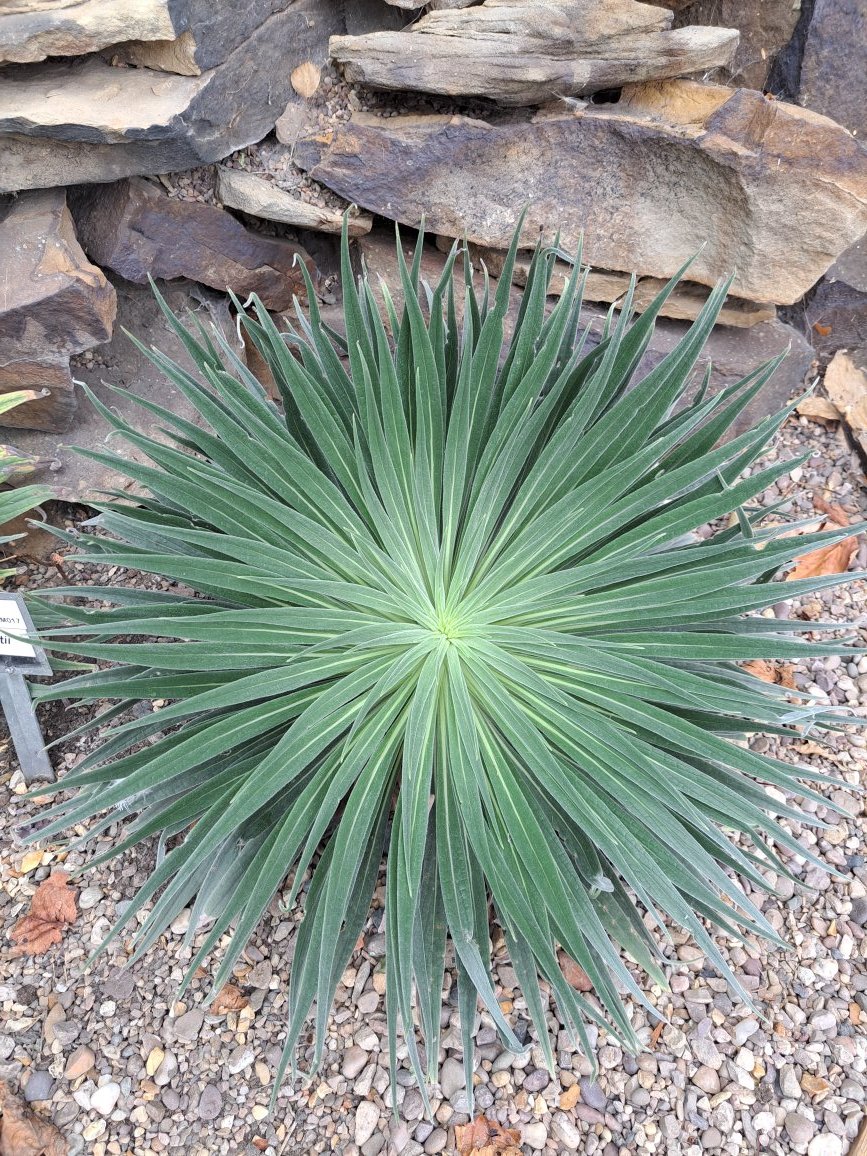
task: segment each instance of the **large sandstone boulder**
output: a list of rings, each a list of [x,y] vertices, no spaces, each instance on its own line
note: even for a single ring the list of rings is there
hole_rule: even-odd
[[[380,89],[412,90],[443,95],[488,98],[507,105],[541,104],[556,96],[574,96],[637,82],[701,72],[730,62],[739,38],[735,29],[691,27],[671,31],[672,14],[662,8],[629,0],[486,0],[483,4],[463,9],[432,11],[403,31],[380,31],[358,36],[337,36],[330,42],[330,51],[349,80]]]
[[[294,296],[304,296],[304,281],[297,262],[303,259],[312,273],[316,272],[311,259],[301,247],[286,240],[269,237],[248,230],[231,215],[218,207],[171,198],[146,180],[138,178],[79,191],[71,200],[80,240],[93,260],[132,282],[146,284],[149,276],[168,280],[185,278],[224,292],[230,289],[242,298],[256,292],[267,307],[278,311],[290,308]]]
[[[70,357],[111,339],[116,307],[115,291],[100,270],[88,262],[77,239],[63,190],[57,189],[30,193],[0,202],[0,259],[4,290],[0,297],[0,393],[21,389],[48,389],[47,395],[4,414],[1,424],[56,431],[67,430],[75,414],[76,400],[69,364]]]
[[[10,0],[0,10],[0,62],[36,62],[51,56],[71,56],[97,51],[109,45],[131,39],[156,40],[173,39],[177,33],[168,0],[126,0],[125,4],[114,0]]]
[[[523,234],[531,247],[540,233],[550,240],[559,232],[566,247],[574,249],[583,232],[587,261],[598,267],[669,278],[691,256],[690,279],[707,285],[734,270],[734,294],[757,302],[794,303],[867,228],[867,151],[848,133],[826,118],[750,91],[678,81],[625,90],[620,103],[524,119],[488,121],[445,116],[378,119],[362,114],[328,134],[309,136],[299,143],[295,160],[314,177],[354,204],[417,228],[424,215],[431,231],[500,249],[507,243],[523,208],[529,206]]]
[[[117,66],[95,56],[0,70],[0,192],[68,184],[113,181],[129,175],[166,173],[221,159],[267,135],[293,94],[290,76],[293,68],[307,59],[325,60],[329,36],[343,29],[341,0],[281,0],[280,7],[247,33],[220,62],[196,75],[173,75],[150,68]],[[214,26],[218,30],[228,18],[226,6],[212,5]]]

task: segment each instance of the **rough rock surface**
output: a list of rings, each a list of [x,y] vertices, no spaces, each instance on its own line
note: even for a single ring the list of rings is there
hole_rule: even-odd
[[[109,45],[130,39],[157,40],[172,39],[177,33],[168,0],[127,0],[126,4],[113,0],[30,0],[23,3],[14,1],[0,9],[0,62],[36,62],[51,56],[71,56],[97,51]]]
[[[841,350],[837,352],[827,367],[824,381],[828,396],[843,416],[851,432],[857,439],[863,453],[867,455],[867,345],[851,352]]]
[[[16,408],[3,417],[3,424],[60,431],[68,428],[76,407],[68,358],[110,339],[116,311],[115,291],[100,270],[88,262],[78,242],[62,188],[29,193],[0,202],[0,267],[3,271],[3,290],[0,294],[0,393],[22,388],[51,390],[48,396]]]
[[[485,98],[513,105],[543,103],[556,96],[574,96],[632,83],[700,72],[730,62],[739,39],[735,29],[691,27],[670,31],[671,14],[660,8],[630,0],[563,0],[555,5],[546,0],[487,0],[481,5],[455,11],[432,11],[404,31],[332,38],[330,50],[349,80],[377,88]]]
[[[403,26],[412,15],[390,5],[387,0],[346,0],[344,11],[347,34],[356,35],[379,30],[394,30]]]
[[[867,42],[867,0],[815,0],[802,62],[800,100],[808,107],[833,118],[863,138],[867,139],[867,68],[865,64],[865,46]]]
[[[95,57],[17,67],[0,71],[0,150],[4,161],[0,174],[0,192],[66,184],[113,181],[129,175],[176,171],[217,160],[266,136],[292,96],[291,70],[307,59],[325,59],[328,37],[344,28],[340,0],[294,0],[288,8],[265,19],[221,63],[198,76],[176,76],[146,68],[115,67]]]
[[[746,4],[743,0],[696,0],[680,8],[676,23],[684,25],[698,24],[737,28],[740,33],[740,39],[733,60],[718,71],[713,77],[737,86],[762,90],[765,86],[777,55],[790,41],[798,21],[801,4],[792,0],[752,0]],[[677,7],[666,3],[665,7]]]
[[[295,160],[315,178],[351,202],[415,227],[424,215],[431,231],[495,247],[506,246],[523,207],[529,203],[524,235],[528,246],[559,231],[565,247],[573,249],[583,231],[586,258],[593,266],[666,278],[698,252],[689,277],[706,285],[735,269],[734,293],[751,301],[794,303],[867,228],[867,151],[848,133],[825,117],[745,91],[678,81],[627,89],[618,105],[590,105],[571,114],[556,113],[530,122],[481,120],[448,116],[378,118],[363,114],[327,133],[299,141]]]
[[[221,166],[218,171],[218,196],[224,206],[240,211],[252,216],[284,223],[295,227],[340,234],[342,227],[343,213],[324,205],[314,205],[293,196],[274,183],[256,174]],[[358,236],[370,231],[372,224],[371,215],[354,213],[349,217],[349,236]]]
[[[825,363],[837,350],[852,349],[867,343],[867,293],[854,287],[844,279],[832,278],[830,274],[820,284],[806,305],[805,315],[812,342],[820,359]]]
[[[242,5],[213,4],[210,0],[14,0],[0,12],[0,61],[33,62],[56,56],[76,56],[127,43],[140,45],[140,62],[163,67],[174,58],[180,68],[171,67],[167,70],[196,74],[224,61],[260,24],[277,12],[289,9],[295,0],[248,0]],[[152,56],[149,60],[145,45],[152,46]]]
[[[303,259],[314,273],[313,263],[301,247],[283,239],[270,238],[246,229],[231,214],[213,206],[173,199],[142,178],[138,178],[80,191],[71,199],[79,235],[88,254],[101,265],[134,282],[145,284],[149,275],[155,278],[187,278],[223,292],[230,288],[241,297],[257,292],[267,307],[277,310],[289,308],[294,295],[304,295],[304,282],[295,258]]]
[[[861,292],[867,293],[867,234],[840,256],[828,272],[828,276],[842,280]]]

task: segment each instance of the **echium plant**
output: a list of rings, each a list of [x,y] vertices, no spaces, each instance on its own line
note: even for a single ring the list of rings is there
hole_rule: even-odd
[[[347,238],[343,240],[344,333],[324,325],[308,282],[309,310],[283,335],[260,305],[240,320],[274,377],[283,404],[275,404],[229,346],[170,317],[198,372],[149,353],[202,418],[201,427],[136,396],[174,443],[153,440],[100,407],[105,417],[152,465],[94,453],[148,493],[140,502],[118,494],[80,541],[84,560],[160,575],[181,585],[179,593],[133,588],[63,588],[43,609],[48,646],[101,665],[37,692],[41,699],[118,700],[90,725],[103,727],[101,746],[53,788],[65,797],[40,815],[39,839],[85,823],[91,840],[120,821],[124,835],[97,864],[159,834],[164,853],[122,919],[135,922],[139,956],[190,903],[188,982],[206,955],[232,931],[212,986],[218,991],[276,893],[301,917],[292,962],[282,1079],[315,1004],[312,1065],[321,1059],[332,998],[365,924],[385,856],[386,993],[393,1081],[400,1022],[418,1083],[436,1079],[445,953],[452,946],[469,1089],[478,999],[511,1049],[523,1049],[496,998],[488,921],[492,908],[549,1065],[553,1066],[541,977],[582,1049],[590,1021],[630,1048],[639,1046],[621,995],[654,1011],[624,952],[654,981],[664,983],[657,929],[684,927],[737,992],[741,990],[707,924],[734,938],[755,934],[783,942],[735,877],[767,891],[766,870],[789,875],[774,846],[816,862],[780,821],[813,822],[784,796],[829,803],[801,781],[831,782],[818,772],[751,751],[744,737],[841,723],[741,669],[745,659],[803,659],[820,651],[799,635],[817,623],[747,616],[780,600],[774,576],[796,556],[849,532],[782,534],[753,500],[795,465],[787,460],[748,472],[790,410],[719,444],[774,371],[773,361],[713,396],[687,388],[728,288],[719,284],[679,344],[644,377],[637,372],[672,283],[636,318],[630,292],[594,347],[581,322],[581,257],[562,296],[549,307],[555,250],[536,251],[510,341],[505,340],[517,233],[496,290],[453,274],[462,250],[455,245],[435,286],[420,280],[421,242],[409,267],[398,244],[400,298],[352,273]],[[592,995],[570,988],[557,961],[560,948],[587,972]],[[838,576],[787,583],[788,598],[844,580]],[[70,595],[111,603],[107,610],[61,601]],[[124,711],[144,700],[155,708],[123,722]]]

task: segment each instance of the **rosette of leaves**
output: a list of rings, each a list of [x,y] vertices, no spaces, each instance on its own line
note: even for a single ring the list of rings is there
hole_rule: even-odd
[[[508,954],[549,1064],[548,992],[578,1044],[589,1052],[586,1024],[600,1025],[630,1049],[639,1046],[622,995],[652,1010],[645,975],[663,984],[657,929],[684,927],[736,991],[741,989],[710,931],[782,941],[735,876],[767,891],[766,869],[788,875],[779,848],[815,861],[782,821],[810,822],[789,796],[829,804],[806,780],[828,782],[821,773],[754,752],[742,739],[758,732],[793,735],[797,724],[842,725],[741,669],[744,660],[810,658],[816,623],[751,616],[781,599],[773,577],[795,557],[852,529],[784,536],[754,501],[797,463],[783,460],[750,471],[789,411],[719,444],[776,368],[771,362],[714,396],[689,384],[728,287],[721,283],[678,345],[647,374],[638,371],[672,281],[639,317],[628,294],[595,345],[582,325],[582,262],[553,307],[546,293],[557,253],[537,250],[509,341],[506,334],[517,234],[498,285],[479,284],[456,244],[436,285],[420,280],[421,242],[408,262],[398,244],[399,293],[354,276],[343,234],[344,332],[324,325],[309,283],[309,311],[281,334],[260,304],[239,319],[280,389],[278,405],[220,338],[176,324],[196,371],[149,353],[203,419],[199,426],[136,396],[171,444],[149,438],[100,407],[108,423],[151,464],[96,454],[148,493],[142,501],[109,500],[79,546],[86,561],[164,576],[181,589],[68,588],[55,593],[108,601],[109,608],[54,603],[48,645],[101,667],[36,692],[41,699],[114,700],[99,718],[103,744],[54,787],[65,797],[40,815],[40,839],[89,823],[85,844],[121,821],[122,833],[96,864],[159,835],[163,853],[127,911],[142,955],[184,907],[191,904],[189,981],[209,952],[231,935],[212,985],[218,991],[273,898],[300,917],[291,969],[283,1075],[302,1039],[313,1067],[321,1058],[333,995],[367,922],[383,861],[390,1070],[394,1080],[399,1023],[418,1082],[436,1079],[445,957],[452,955],[469,1088],[478,1000],[510,1049],[524,1047],[497,1001],[490,943]],[[557,964],[560,950],[585,969],[593,992],[574,991]],[[838,576],[786,584],[789,598],[844,580]],[[124,711],[144,701],[159,706],[123,722]]]

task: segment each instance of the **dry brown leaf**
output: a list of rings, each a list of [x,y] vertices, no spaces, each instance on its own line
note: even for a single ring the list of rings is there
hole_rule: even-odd
[[[305,99],[310,99],[319,87],[321,73],[319,68],[311,61],[305,61],[294,69],[290,76],[292,86],[296,93]]]
[[[833,402],[826,398],[818,396],[814,396],[805,399],[796,408],[798,414],[809,419],[818,419],[822,421],[839,421],[842,415]]]
[[[658,1043],[665,1026],[665,1021],[659,1020],[653,1029],[651,1034],[650,1041],[651,1049],[654,1049]]]
[[[838,526],[844,528],[849,526],[850,522],[849,516],[846,512],[839,504],[830,502],[818,495],[813,497],[813,504],[816,509],[827,515],[830,520]]]
[[[38,1116],[19,1098],[13,1095],[7,1083],[0,1080],[0,1152],[0,1156],[67,1156],[68,1150],[67,1142],[53,1123]]]
[[[841,541],[822,547],[801,557],[787,577],[787,581],[812,578],[846,572],[857,550],[857,538],[849,537]]]
[[[778,675],[777,682],[784,687],[788,689],[797,689],[797,685],[794,678],[794,665],[787,663],[777,663],[777,670]]]
[[[66,871],[56,870],[41,883],[32,897],[30,911],[18,921],[9,933],[9,937],[16,945],[10,952],[11,957],[42,954],[53,945],[61,942],[64,927],[74,922],[77,916],[75,892],[68,885],[69,875]]]
[[[588,992],[592,990],[592,982],[587,973],[561,949],[558,953],[558,960],[564,976],[571,987],[580,992]]]
[[[764,681],[780,685],[790,689],[796,689],[794,678],[794,669],[791,664],[770,662],[766,660],[753,660],[743,663],[743,669],[748,673]]]
[[[479,1115],[467,1125],[456,1127],[455,1132],[458,1156],[517,1156],[521,1156],[520,1139],[520,1132],[515,1129],[504,1128],[498,1122],[487,1119],[484,1115]]]
[[[208,1010],[209,1014],[222,1015],[237,1012],[248,1005],[248,1001],[238,987],[228,982],[218,993]]]

